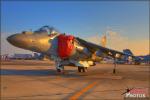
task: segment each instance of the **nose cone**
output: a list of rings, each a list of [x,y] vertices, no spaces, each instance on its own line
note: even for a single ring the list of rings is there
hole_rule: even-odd
[[[27,42],[27,38],[24,36],[22,35],[24,34],[15,34],[10,36],[7,38],[7,40],[8,42],[13,45],[17,47],[24,48],[26,48],[27,44],[26,46]]]

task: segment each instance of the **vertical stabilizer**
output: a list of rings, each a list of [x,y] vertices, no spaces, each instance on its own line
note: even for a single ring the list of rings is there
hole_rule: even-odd
[[[124,49],[123,52],[124,53],[131,55],[133,55],[133,54],[130,49]]]

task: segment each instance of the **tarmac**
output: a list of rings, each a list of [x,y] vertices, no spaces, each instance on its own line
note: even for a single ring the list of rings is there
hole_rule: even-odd
[[[126,89],[131,88],[144,88],[150,89],[149,82],[150,74],[149,72],[150,66],[144,65],[126,65],[118,64],[116,68],[116,72],[117,73],[113,74],[113,64],[98,64],[89,68],[88,67],[88,72],[84,73],[80,73],[77,71],[77,67],[65,66],[65,74],[61,74],[57,72],[56,71],[53,61],[48,61],[28,60],[13,60],[9,61],[2,61],[1,64],[1,100],[25,100],[23,99],[30,100],[107,100],[124,100],[125,95],[122,93],[126,92]]]

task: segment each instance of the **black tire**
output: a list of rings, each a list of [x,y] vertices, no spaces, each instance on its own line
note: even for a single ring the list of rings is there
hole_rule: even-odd
[[[82,72],[85,72],[86,69],[83,67],[82,68]]]
[[[57,72],[61,72],[61,70],[59,69],[57,69]]]
[[[78,67],[78,72],[81,72],[81,67]]]
[[[78,72],[87,72],[87,67],[78,67]]]
[[[116,69],[113,69],[113,74],[117,73],[116,72]]]

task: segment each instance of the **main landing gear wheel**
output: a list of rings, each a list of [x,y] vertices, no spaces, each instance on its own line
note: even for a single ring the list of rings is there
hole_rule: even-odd
[[[85,67],[78,67],[78,72],[87,72],[87,68]]]

